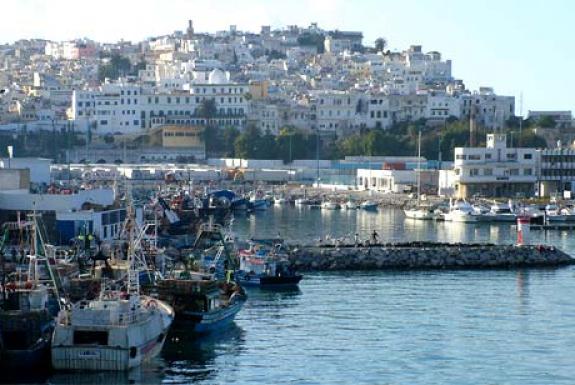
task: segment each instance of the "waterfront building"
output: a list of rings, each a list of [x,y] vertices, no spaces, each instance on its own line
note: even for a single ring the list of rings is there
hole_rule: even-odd
[[[540,150],[540,166],[538,190],[540,197],[547,197],[554,195],[571,199],[575,198],[575,163],[575,150],[571,148],[556,148],[552,149],[546,149]]]
[[[539,154],[537,150],[532,148],[512,148],[507,146],[507,138],[505,134],[497,133],[487,134],[486,147],[456,147],[454,151],[454,166],[452,182],[455,196],[459,198],[467,198],[479,195],[487,197],[532,197],[535,192],[535,187],[537,180],[537,170],[539,159]]]

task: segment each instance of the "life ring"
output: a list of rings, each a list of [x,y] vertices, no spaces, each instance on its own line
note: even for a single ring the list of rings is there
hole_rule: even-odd
[[[158,308],[158,304],[157,301],[152,299],[153,300],[148,301],[147,305],[146,306],[146,307],[154,309]]]

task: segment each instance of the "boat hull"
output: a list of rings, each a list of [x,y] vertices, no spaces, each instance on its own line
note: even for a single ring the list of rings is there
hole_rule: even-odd
[[[303,277],[303,276],[298,274],[294,275],[286,276],[265,276],[242,274],[237,277],[236,279],[239,284],[243,286],[252,287],[282,287],[297,286]]]
[[[174,317],[173,309],[160,301],[155,301],[157,306],[148,317],[136,323],[105,325],[83,325],[57,324],[52,338],[51,359],[53,368],[59,370],[118,371],[126,371],[139,366],[149,361],[160,353]],[[75,343],[76,333],[106,333],[106,338],[100,340],[96,343]]]
[[[431,212],[418,210],[404,210],[404,215],[405,213],[406,218],[412,219],[425,220],[430,220],[434,219],[435,215]]]
[[[176,314],[174,327],[177,329],[183,330],[194,333],[201,334],[213,333],[226,327],[234,321],[236,315],[242,308],[246,298],[243,298],[226,307],[209,312],[198,312],[182,311]]]

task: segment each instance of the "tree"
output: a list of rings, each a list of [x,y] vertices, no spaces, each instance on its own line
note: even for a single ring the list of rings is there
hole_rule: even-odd
[[[538,119],[537,124],[539,127],[546,128],[552,128],[556,127],[556,121],[553,117],[548,115],[543,115],[545,116],[542,116]]]
[[[318,53],[324,53],[324,42],[325,38],[323,34],[316,33],[305,32],[298,36],[297,43],[301,46],[315,46]]]
[[[261,134],[258,128],[250,124],[245,130],[245,131],[238,136],[235,141],[234,146],[236,156],[246,159],[247,158],[254,158],[260,144]]]
[[[107,64],[101,65],[98,68],[98,79],[102,82],[105,78],[116,79],[119,77],[130,73],[132,69],[131,63],[129,59],[118,54],[114,53]]]
[[[206,119],[206,125],[209,126],[213,123],[212,121],[217,115],[218,111],[216,102],[214,98],[208,98],[210,99],[205,99],[201,101],[200,105],[197,110],[196,113],[198,117]]]
[[[385,48],[387,45],[387,41],[385,38],[381,37],[380,37],[375,40],[375,47],[376,51],[381,52],[383,52]]]
[[[221,139],[222,147],[225,156],[230,157],[235,157],[235,151],[234,144],[237,138],[240,134],[239,130],[234,127],[226,127],[221,133]]]

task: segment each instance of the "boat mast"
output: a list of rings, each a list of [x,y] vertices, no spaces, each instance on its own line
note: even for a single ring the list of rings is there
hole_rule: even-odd
[[[420,199],[421,179],[420,175],[421,169],[421,129],[418,134],[418,166],[417,175],[417,201],[418,207],[420,203]]]

